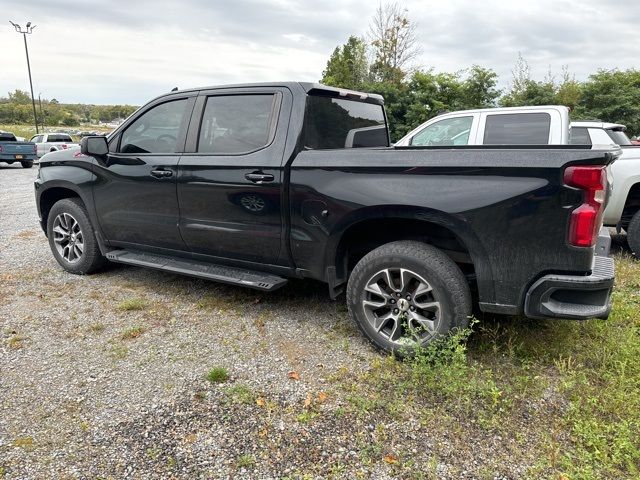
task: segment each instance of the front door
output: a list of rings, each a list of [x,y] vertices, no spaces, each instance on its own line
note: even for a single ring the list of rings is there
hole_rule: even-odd
[[[288,121],[291,105],[290,92],[285,89],[239,89],[203,92],[197,100],[191,125],[185,154],[181,158],[179,166],[178,195],[180,210],[180,230],[185,242],[193,253],[221,258],[275,264],[279,256],[282,236],[282,161]]]
[[[176,98],[153,104],[125,127],[110,143],[110,152],[106,160],[94,163],[98,179],[94,187],[94,199],[101,228],[107,240],[114,246],[142,246],[181,250],[186,249],[178,228],[179,214],[176,188],[177,180],[177,166],[184,143],[188,124],[195,97]]]

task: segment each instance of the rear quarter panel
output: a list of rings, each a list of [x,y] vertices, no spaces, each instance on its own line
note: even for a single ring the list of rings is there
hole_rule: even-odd
[[[602,152],[572,149],[497,149],[470,147],[454,149],[363,149],[301,152],[294,161],[291,171],[291,247],[295,265],[310,272],[313,277],[323,279],[326,269],[335,259],[335,250],[342,234],[348,227],[364,219],[390,217],[412,218],[442,225],[454,233],[469,250],[475,267],[481,302],[519,306],[526,287],[537,277],[546,272],[588,272],[594,249],[570,247],[566,240],[569,214],[582,200],[582,192],[563,185],[562,176],[565,166],[572,164],[607,163]],[[328,216],[303,214],[304,205],[327,210]]]

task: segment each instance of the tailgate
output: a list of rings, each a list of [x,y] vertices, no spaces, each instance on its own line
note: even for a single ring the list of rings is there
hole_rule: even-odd
[[[15,155],[19,157],[22,156],[25,158],[28,156],[33,156],[35,153],[35,144],[30,142],[0,142],[0,153],[7,155]]]

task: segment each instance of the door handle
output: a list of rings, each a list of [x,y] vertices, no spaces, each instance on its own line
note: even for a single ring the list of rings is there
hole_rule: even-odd
[[[250,181],[254,183],[265,183],[274,181],[274,176],[270,174],[266,174],[259,172],[251,172],[253,173],[249,173],[245,174],[245,178]]]
[[[173,176],[173,171],[169,170],[164,170],[161,169],[157,170],[151,170],[150,175],[156,178],[165,178]]]

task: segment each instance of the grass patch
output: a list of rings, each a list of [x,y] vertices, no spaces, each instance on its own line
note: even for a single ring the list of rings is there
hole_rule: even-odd
[[[25,449],[32,449],[34,446],[34,441],[32,437],[28,436],[21,436],[23,437],[18,437],[12,442],[15,447],[17,447]]]
[[[255,465],[255,460],[253,456],[245,454],[246,455],[241,455],[237,458],[236,462],[238,468],[244,468],[249,469],[254,467]]]
[[[15,334],[14,333],[7,341],[7,345],[9,349],[16,350],[23,348],[24,344],[24,343],[27,339],[27,337],[21,335]]]
[[[129,353],[129,348],[125,345],[113,344],[109,349],[109,355],[114,359],[119,360],[123,359],[127,357]]]
[[[88,325],[87,330],[88,332],[95,333],[100,333],[104,331],[106,327],[103,323],[99,322],[95,322]]]
[[[227,389],[226,393],[228,394],[231,400],[235,403],[247,405],[253,405],[256,400],[256,395],[248,386],[241,384],[235,385]],[[226,380],[226,378],[222,381]]]
[[[126,299],[118,304],[117,309],[121,311],[138,311],[146,309],[147,304],[146,300],[138,297],[133,297],[135,298]]]
[[[137,338],[141,336],[146,330],[144,327],[140,326],[135,326],[125,330],[121,335],[120,338],[123,340],[132,340]]]
[[[209,371],[207,375],[207,379],[212,383],[222,383],[228,380],[229,376],[227,369],[223,367],[214,367]]]

